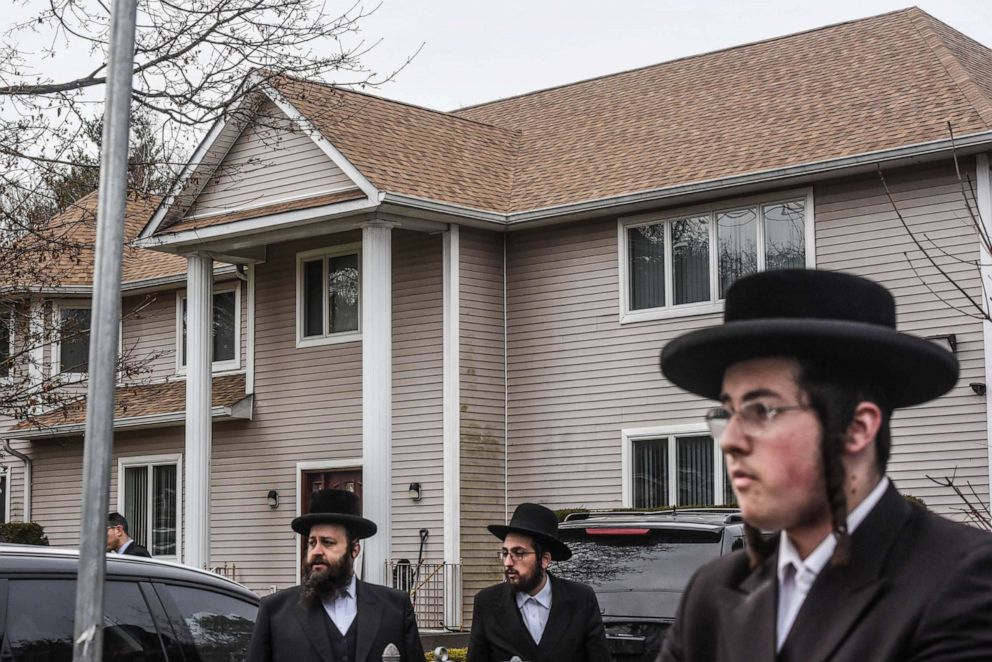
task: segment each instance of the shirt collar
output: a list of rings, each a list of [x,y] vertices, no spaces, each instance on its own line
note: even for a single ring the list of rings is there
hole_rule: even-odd
[[[783,580],[786,567],[791,564],[796,568],[797,573],[804,569],[810,571],[817,576],[832,556],[836,545],[836,539],[832,533],[827,535],[824,539],[805,559],[801,559],[799,554],[786,533],[782,532],[780,539],[778,562],[778,575],[780,582]],[[848,533],[853,533],[882,498],[890,482],[884,475],[879,482],[862,502],[852,510],[847,519]]]
[[[349,583],[338,593],[324,600],[323,604],[327,607],[329,607],[335,603],[341,601],[355,600],[356,594],[356,576],[353,574]]]
[[[519,590],[516,594],[516,601],[518,608],[522,608],[525,603],[531,598],[541,606],[550,611],[552,597],[551,578],[550,574],[546,574],[546,579],[544,587],[535,595],[533,596]]]
[[[118,554],[124,554],[125,550],[135,541],[131,539],[124,544],[119,547],[117,551]]]

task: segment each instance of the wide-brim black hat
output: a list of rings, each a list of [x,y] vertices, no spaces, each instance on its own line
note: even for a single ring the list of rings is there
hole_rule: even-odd
[[[369,538],[377,532],[377,524],[361,516],[361,504],[358,495],[349,491],[329,488],[314,492],[311,498],[310,512],[294,519],[291,524],[294,531],[302,535],[308,535],[311,527],[318,524],[338,524],[346,527],[359,539]]]
[[[572,554],[568,546],[558,538],[558,519],[554,512],[547,508],[538,504],[530,503],[521,503],[515,510],[508,525],[488,525],[488,530],[501,540],[504,540],[507,534],[513,532],[520,533],[533,537],[546,546],[551,555],[553,560],[560,561],[568,560]]]
[[[785,356],[816,360],[841,374],[864,378],[881,389],[891,408],[920,404],[944,394],[955,385],[960,371],[955,356],[931,341],[896,331],[895,301],[887,289],[872,281],[845,273],[810,270],[774,270],[739,279],[726,293],[724,324],[687,333],[667,343],[661,354],[661,372],[673,383],[693,393],[719,400],[724,373],[735,362],[767,356]]]

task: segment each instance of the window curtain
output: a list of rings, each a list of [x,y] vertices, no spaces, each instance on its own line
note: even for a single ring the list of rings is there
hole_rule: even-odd
[[[236,314],[236,295],[235,291],[217,293],[213,296],[212,343],[212,361],[230,361],[236,358],[235,338],[236,334],[235,324]]]
[[[805,268],[805,205],[802,200],[765,206],[763,210],[764,216],[766,269]]]
[[[323,311],[323,260],[315,260],[303,263],[303,336],[322,336],[324,332]]]
[[[331,320],[331,333],[357,330],[359,326],[359,275],[358,254],[330,258],[330,276],[329,289]]]
[[[177,504],[177,471],[175,465],[161,465],[152,467],[153,475],[153,489],[152,493],[153,505],[153,515],[152,544],[150,550],[153,555],[163,555],[172,556],[176,555]]]
[[[677,474],[677,504],[681,506],[699,506],[712,505],[714,498],[714,450],[712,438],[708,436],[694,436],[676,438]]]
[[[148,471],[146,466],[125,468],[125,500],[124,515],[128,522],[131,537],[144,546],[148,546]]]
[[[698,217],[672,222],[672,243],[674,302],[676,305],[710,300],[709,257],[709,225],[707,217]]]
[[[757,271],[757,227],[755,210],[750,208],[717,213],[718,252],[720,287],[720,298],[724,298],[727,290],[736,280]]]
[[[629,306],[630,310],[636,310],[660,307],[665,306],[665,263],[664,224],[641,226],[628,229],[628,263],[630,297]]]
[[[647,508],[660,507],[669,505],[668,456],[668,438],[647,440],[633,442],[633,506],[639,508]]]

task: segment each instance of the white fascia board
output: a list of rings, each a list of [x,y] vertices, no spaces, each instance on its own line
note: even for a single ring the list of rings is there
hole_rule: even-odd
[[[228,239],[241,235],[252,234],[332,219],[336,217],[350,215],[375,209],[379,204],[377,200],[362,199],[305,209],[283,212],[266,216],[169,234],[164,234],[145,238],[136,243],[138,247],[151,249],[168,246],[176,248],[186,245],[202,244],[207,241]]]
[[[125,431],[143,429],[180,426],[185,423],[185,411],[179,411],[160,414],[123,418],[114,421],[114,431]],[[85,431],[85,423],[75,423],[20,431],[9,430],[3,433],[3,438],[16,439],[51,438],[80,435]],[[251,420],[253,403],[253,397],[249,395],[231,406],[216,406],[211,408],[211,418],[216,421],[235,420]]]
[[[380,197],[379,191],[313,124],[309,119],[305,116],[273,86],[259,80],[258,87],[294,123],[355,183],[370,200],[378,201]]]
[[[185,165],[180,175],[166,196],[160,203],[151,219],[142,230],[138,238],[143,239],[154,234],[170,211],[178,198],[186,193],[189,186],[199,171],[207,154],[209,154],[219,139],[226,134],[239,133],[248,125],[247,113],[242,121],[231,121],[222,117],[216,120],[208,133],[195,150],[191,158]],[[246,104],[255,104],[257,95],[248,94],[230,111],[230,115],[236,118]],[[218,155],[218,165],[226,154],[226,149],[224,155]],[[210,176],[206,176],[201,180],[204,186]],[[235,144],[233,139],[231,145]]]
[[[164,289],[171,289],[174,285],[184,284],[186,280],[186,272],[182,273],[121,283],[121,292],[127,294]],[[56,296],[92,296],[92,285],[77,285],[75,286],[53,286],[29,289],[29,293]],[[236,272],[236,266],[232,264],[224,264],[214,268],[215,277],[229,275]]]

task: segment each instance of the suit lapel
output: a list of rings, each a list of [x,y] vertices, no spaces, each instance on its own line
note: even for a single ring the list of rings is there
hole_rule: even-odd
[[[557,643],[567,630],[572,617],[575,611],[571,594],[567,590],[566,586],[560,581],[554,580],[549,573],[548,578],[551,582],[552,598],[552,604],[547,622],[538,648],[543,651],[554,650]],[[530,632],[525,630],[528,636]]]
[[[515,593],[509,584],[503,583],[501,605],[496,614],[496,619],[505,636],[507,641],[516,643],[523,648],[517,654],[524,659],[529,660],[536,659],[537,647],[524,623],[515,599]]]
[[[885,585],[882,571],[897,536],[908,520],[911,510],[897,490],[890,485],[883,497],[851,537],[851,551],[848,565],[843,567],[827,566],[818,576],[801,608],[782,648],[782,659],[820,662],[829,658],[871,606]]]
[[[740,585],[734,588],[724,587],[719,599],[720,611],[720,638],[722,649],[730,655],[727,659],[752,662],[775,659],[775,632],[777,597],[776,563],[774,555],[748,575]]]
[[[318,654],[319,659],[330,660],[334,659],[327,628],[328,617],[322,605],[318,603],[311,607],[304,607],[300,605],[297,609],[297,616],[304,632]]]
[[[356,580],[357,622],[357,635],[356,662],[363,662],[369,658],[372,645],[378,631],[381,617],[373,592],[366,587],[363,582]],[[375,655],[381,655],[382,651],[377,651]]]

